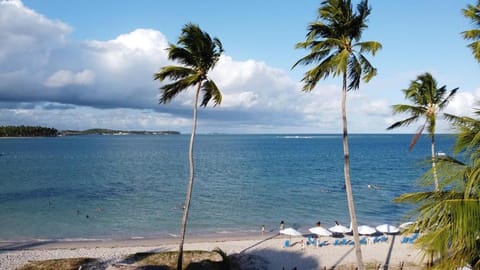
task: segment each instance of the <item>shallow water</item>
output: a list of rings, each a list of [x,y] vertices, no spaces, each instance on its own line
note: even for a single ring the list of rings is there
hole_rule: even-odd
[[[0,139],[0,168],[1,174],[0,205],[0,240],[65,239],[110,239],[178,235],[188,175],[188,161],[187,156],[189,135],[170,136],[77,136],[52,138]],[[306,230],[320,220],[326,227],[334,226],[334,219],[348,225],[349,221],[344,185],[342,140],[340,135],[198,135],[195,146],[196,176],[188,227],[189,234],[222,234],[259,232],[263,223],[267,230],[276,230],[281,219],[288,225]],[[417,179],[429,166],[423,162],[430,154],[429,138],[423,137],[411,153],[407,148],[412,135],[350,135],[352,185],[359,224],[377,225],[383,223],[400,223],[411,206],[394,204],[391,200],[402,193],[423,189],[415,184]],[[442,135],[437,137],[437,150],[450,153],[454,140],[452,136]],[[379,189],[368,188],[369,184]]]

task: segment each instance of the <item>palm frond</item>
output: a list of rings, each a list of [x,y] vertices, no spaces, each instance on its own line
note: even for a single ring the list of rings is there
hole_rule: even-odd
[[[330,50],[329,49],[325,49],[327,50],[313,51],[300,59],[292,66],[292,69],[296,67],[296,66],[300,64],[304,65],[308,65],[314,62],[320,62],[324,60],[330,54]]]
[[[373,57],[374,56],[378,50],[382,49],[382,47],[381,43],[374,41],[367,41],[363,42],[359,42],[354,45],[354,47],[360,47],[359,53],[361,54],[366,53],[371,53]]]
[[[220,104],[222,100],[222,95],[220,91],[216,85],[212,80],[207,80],[203,82],[201,90],[202,90],[203,95],[203,99],[200,106],[204,106],[203,107],[207,106],[208,102],[213,98],[214,102],[214,106],[219,105],[221,105]]]
[[[348,62],[348,70],[347,75],[348,73],[348,79],[349,83],[347,89],[348,91],[353,90],[355,90],[359,88],[362,70],[362,67],[360,61],[354,56],[356,55],[351,55]]]
[[[317,66],[306,72],[304,78],[301,80],[304,82],[303,89],[301,90],[308,92],[313,90],[320,79],[329,77],[330,75],[333,71],[333,62],[332,64],[333,55],[329,55],[326,59],[317,65]]]
[[[387,130],[391,130],[399,127],[408,126],[414,122],[416,122],[418,120],[419,116],[413,116],[406,119],[399,121],[396,122],[388,127],[387,126]]]
[[[480,62],[480,41],[476,41],[467,45],[472,51],[473,54],[476,60]]]
[[[462,34],[463,38],[469,40],[475,40],[480,39],[480,29],[471,29],[473,30],[469,30],[462,32]]]
[[[395,104],[397,105],[393,105],[392,107],[394,114],[405,113],[409,113],[413,116],[420,116],[426,113],[427,109],[425,107],[421,106],[417,106],[405,104]]]
[[[176,81],[169,84],[164,85],[160,88],[162,92],[161,95],[159,103],[164,104],[168,103],[175,97],[180,93],[186,89],[200,82],[199,79],[200,79],[198,74],[194,74],[190,76]]]
[[[180,66],[166,66],[161,68],[160,72],[154,74],[154,80],[164,81],[166,78],[173,80],[181,79],[186,77],[192,75],[195,71],[189,68],[184,67]]]
[[[377,69],[373,67],[373,66],[368,60],[368,59],[361,54],[360,53],[359,58],[360,62],[362,66],[362,71],[364,75],[362,78],[364,81],[365,82],[369,82],[373,77],[377,75]]]
[[[426,125],[426,122],[424,125],[420,126],[415,134],[412,139],[409,145],[409,151],[413,151],[412,150],[416,144],[422,133]]]
[[[189,67],[194,67],[198,64],[194,56],[191,51],[190,51],[185,48],[176,46],[176,45],[171,44],[169,48],[167,49],[168,51],[168,58],[171,60],[176,61],[180,63]]]

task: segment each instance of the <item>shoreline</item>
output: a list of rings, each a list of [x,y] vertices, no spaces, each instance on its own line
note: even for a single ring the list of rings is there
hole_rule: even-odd
[[[335,237],[322,237],[321,241],[327,241],[328,245],[322,247],[306,246],[302,248],[301,241],[305,241],[306,237],[280,235],[274,232],[262,235],[236,236],[231,235],[213,238],[209,236],[201,237],[187,237],[184,246],[185,250],[202,250],[211,251],[216,248],[220,248],[229,255],[236,254],[240,256],[248,256],[255,259],[256,263],[264,264],[264,268],[255,269],[294,269],[315,269],[336,267],[342,265],[351,265],[356,263],[356,259],[353,245],[344,245],[338,246],[334,245]],[[109,265],[122,264],[126,256],[140,252],[151,252],[174,251],[178,250],[178,239],[151,238],[149,239],[136,239],[95,241],[81,241],[33,242],[14,243],[0,242],[0,269],[14,269],[30,261],[65,258],[89,257],[98,258]],[[389,235],[388,242],[362,245],[364,263],[382,265],[384,269],[397,269],[401,263],[405,265],[404,269],[421,269],[422,263],[418,250],[413,244],[400,244],[402,235]],[[283,247],[286,239],[293,243],[291,247]],[[353,239],[350,235],[346,239]]]
[[[174,245],[179,242],[179,238],[175,236],[168,237],[141,237],[110,239],[43,239],[21,240],[0,240],[0,252],[4,251],[46,249],[82,248],[103,247],[109,247],[113,248],[120,247],[135,247],[140,246],[144,247],[162,245]],[[260,241],[272,237],[279,236],[279,232],[271,232],[265,233],[262,237],[261,233],[243,233],[238,232],[234,233],[222,234],[218,233],[187,235],[185,238],[185,243],[223,242],[229,241],[256,240]]]

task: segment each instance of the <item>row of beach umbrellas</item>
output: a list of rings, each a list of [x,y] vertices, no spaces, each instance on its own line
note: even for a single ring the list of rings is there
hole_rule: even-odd
[[[372,227],[364,225],[358,227],[359,234],[366,235],[371,235],[377,232],[377,231],[383,233],[388,234],[392,234],[399,233],[401,228],[402,229],[411,224],[403,223],[400,228],[389,224],[383,224],[376,227]],[[327,229],[323,227],[319,226],[313,227],[308,230],[312,233],[321,236],[330,236],[334,233],[338,233],[340,234],[347,233],[351,232],[351,229],[337,223],[336,225]],[[279,231],[282,234],[293,236],[300,236],[303,234],[293,228],[287,228]]]

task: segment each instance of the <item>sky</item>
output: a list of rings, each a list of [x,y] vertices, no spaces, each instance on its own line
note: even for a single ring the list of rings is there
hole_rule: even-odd
[[[158,104],[161,83],[153,80],[153,74],[163,66],[175,64],[168,59],[166,48],[170,42],[175,44],[183,26],[191,22],[197,24],[205,31],[221,40],[225,51],[210,75],[223,93],[222,105],[199,108],[198,133],[341,133],[341,77],[329,78],[320,82],[311,93],[301,92],[303,74],[314,66],[291,66],[308,51],[295,49],[295,44],[304,40],[308,24],[316,19],[317,11],[321,1],[265,0],[224,1],[220,0],[196,1],[181,0],[173,1],[140,0],[136,1],[95,0],[0,0],[0,125],[37,125],[51,127],[61,130],[72,129],[106,128],[128,130],[174,130],[189,134],[192,123],[193,89],[187,91],[168,104]],[[362,83],[359,90],[349,92],[347,103],[348,128],[350,133],[392,133],[385,128],[406,116],[392,114],[392,104],[406,103],[401,90],[407,88],[410,82],[424,72],[431,72],[440,86],[446,85],[448,90],[458,87],[459,91],[445,111],[458,115],[470,115],[480,97],[480,64],[475,61],[460,33],[473,27],[460,11],[469,4],[475,4],[474,0],[439,1],[435,0],[369,0],[372,11],[362,40],[376,40],[384,46],[375,56],[368,55],[368,59],[378,70],[378,75],[368,83]],[[419,122],[408,127],[397,129],[394,133],[413,133],[423,122]],[[439,121],[437,133],[453,132],[445,121]]]

